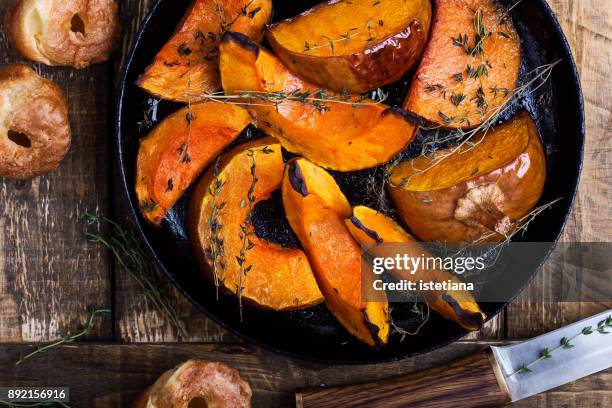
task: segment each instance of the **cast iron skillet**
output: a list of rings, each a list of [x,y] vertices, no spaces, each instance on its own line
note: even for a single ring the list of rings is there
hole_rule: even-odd
[[[394,360],[429,351],[450,343],[466,333],[459,326],[434,314],[417,335],[408,337],[402,342],[399,336],[392,336],[389,346],[378,351],[359,343],[341,327],[323,305],[303,311],[282,313],[270,312],[247,306],[244,311],[244,321],[240,322],[236,298],[223,295],[217,301],[213,285],[203,277],[197,266],[187,239],[185,205],[190,195],[190,191],[172,211],[159,229],[148,226],[139,214],[134,189],[135,162],[139,138],[146,134],[148,130],[140,130],[138,123],[153,100],[133,84],[171,34],[190,2],[159,0],[146,17],[124,68],[117,104],[115,147],[118,167],[118,178],[138,233],[155,263],[193,304],[223,326],[250,341],[278,352],[297,357],[321,361],[343,363],[373,363]],[[552,209],[539,216],[520,240],[530,242],[556,242],[565,224],[576,191],[582,163],[584,140],[584,121],[583,100],[577,71],[567,42],[555,17],[544,0],[535,0],[521,3],[513,9],[512,16],[523,43],[523,75],[536,67],[560,59],[549,82],[536,93],[520,101],[521,106],[529,111],[536,121],[546,147],[549,175],[541,203],[563,198]],[[278,193],[272,199],[256,207],[255,221],[257,234],[271,240],[288,245],[296,244],[295,238],[286,225]],[[373,198],[364,193],[367,176],[379,177],[376,170],[335,175],[343,190],[354,204],[372,204]],[[516,298],[548,256],[546,252],[538,260],[523,260],[524,274],[508,281]],[[291,2],[274,0],[275,21],[293,16],[312,6],[318,1]],[[414,328],[421,321],[411,310],[410,304],[396,304],[393,311],[394,319],[407,329]],[[385,89],[391,93],[387,103],[400,105],[409,85],[412,72],[404,80]],[[480,305],[490,318],[500,312],[507,303],[488,303]],[[176,109],[179,105],[162,101],[157,110],[158,121]],[[415,153],[418,142],[404,153],[407,157]]]

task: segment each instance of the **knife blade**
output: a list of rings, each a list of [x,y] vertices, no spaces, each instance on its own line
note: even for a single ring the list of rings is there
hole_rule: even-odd
[[[523,342],[503,347],[494,347],[441,367],[436,367],[406,376],[380,380],[375,382],[335,387],[320,387],[303,390],[296,392],[296,408],[366,407],[371,408],[417,407],[421,408],[496,407],[525,398],[608,368],[612,366],[612,308],[610,310]]]
[[[512,401],[517,401],[540,393],[606,369],[612,366],[612,333],[608,334],[597,332],[597,326],[603,322],[604,330],[612,332],[612,327],[605,328],[605,321],[612,314],[612,310],[607,311],[521,343],[500,347],[491,347],[494,356],[499,367]],[[536,364],[528,370],[520,370],[524,365],[537,360]],[[582,334],[583,329],[590,327],[591,334]],[[563,338],[570,343],[564,347],[562,342]],[[545,356],[544,350],[548,351],[550,357]]]

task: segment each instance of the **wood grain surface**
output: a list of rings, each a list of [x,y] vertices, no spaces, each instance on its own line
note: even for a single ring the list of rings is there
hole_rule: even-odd
[[[71,151],[58,171],[28,182],[0,180],[0,344],[0,385],[70,385],[73,389],[74,407],[123,407],[162,372],[185,359],[195,357],[225,361],[241,371],[255,389],[255,407],[285,407],[293,405],[293,389],[302,387],[362,382],[410,372],[444,362],[482,348],[491,342],[526,338],[563,325],[612,306],[608,304],[545,303],[534,301],[550,279],[554,269],[544,267],[526,292],[480,331],[457,343],[421,357],[390,364],[344,367],[319,365],[286,358],[248,346],[197,311],[168,284],[167,290],[177,299],[179,313],[188,332],[188,338],[180,339],[169,324],[139,295],[137,286],[112,260],[104,250],[85,242],[83,215],[88,211],[111,215],[121,221],[126,221],[119,194],[113,183],[113,160],[110,147],[115,89],[121,67],[138,27],[153,0],[119,0],[125,34],[112,61],[80,71],[29,64],[63,87],[69,97],[73,140]],[[563,241],[609,241],[612,237],[612,114],[612,83],[610,69],[612,65],[612,8],[606,0],[549,0],[571,45],[581,75],[587,118],[587,139],[584,168],[578,195],[563,237]],[[612,372],[608,371],[517,404],[522,407],[612,407]],[[81,343],[49,352],[15,369],[12,364],[29,346],[8,343],[45,342],[60,337],[84,323],[89,305],[114,307],[112,319],[101,319],[88,339],[109,344]],[[0,63],[25,62],[10,48],[0,26]],[[0,14],[11,1],[0,0]],[[205,344],[170,344],[180,340]]]
[[[329,366],[289,359],[282,356],[245,345],[228,343],[193,345],[113,345],[83,344],[76,346],[64,346],[10,370],[0,370],[0,386],[7,384],[26,386],[41,384],[50,386],[70,385],[72,407],[128,407],[141,391],[151,384],[166,370],[190,358],[197,358],[223,362],[236,368],[250,384],[254,391],[253,407],[258,408],[284,408],[295,406],[294,397],[295,388],[327,386],[373,381],[435,367],[481,350],[495,343],[479,341],[475,342],[459,342],[419,358],[384,364],[364,366]],[[612,381],[612,369],[561,387],[551,392],[528,399],[514,405],[523,408],[548,407],[608,407],[612,401],[612,393],[604,387]],[[9,367],[24,353],[31,350],[31,346],[25,345],[4,346],[0,355],[0,367]],[[582,400],[590,405],[575,404]]]
[[[104,64],[79,71],[28,63],[12,50],[4,34],[4,10],[10,1],[1,0],[0,7],[0,60],[2,64],[21,62],[27,63],[40,73],[60,85],[68,95],[72,132],[72,148],[58,171],[26,182],[16,181],[0,178],[0,273],[0,342],[37,341],[54,339],[79,324],[88,305],[111,305],[108,254],[100,248],[89,246],[83,238],[84,224],[83,218],[86,212],[108,212],[109,198],[108,124],[111,104],[108,83],[108,66]],[[111,325],[95,329],[98,339],[111,339]]]

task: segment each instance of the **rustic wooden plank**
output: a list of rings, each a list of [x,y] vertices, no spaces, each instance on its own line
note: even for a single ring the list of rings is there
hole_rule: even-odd
[[[392,363],[367,366],[332,366],[289,359],[263,350],[242,345],[215,344],[197,345],[101,345],[81,344],[61,347],[28,361],[15,369],[0,371],[0,386],[26,386],[30,385],[67,386],[71,388],[72,406],[103,407],[126,406],[164,371],[190,358],[196,358],[224,362],[237,369],[250,384],[254,391],[253,406],[270,408],[294,406],[293,395],[296,388],[364,382],[410,373],[448,362],[485,348],[490,342],[458,342],[448,347],[420,357]],[[557,406],[610,406],[605,404],[612,396],[612,391],[604,386],[612,381],[612,369],[559,388],[547,394],[529,399],[517,406],[524,407]],[[23,353],[30,348],[25,345],[0,345],[0,366],[8,367]]]
[[[179,340],[176,332],[163,316],[140,296],[135,295],[140,291],[133,280],[123,271],[116,267],[115,284],[116,333],[119,340],[127,342],[173,342]],[[188,337],[184,341],[205,342],[234,341],[234,337],[200,312],[190,303],[163,277],[164,289],[172,299],[176,299],[178,313],[185,326]],[[153,0],[126,0],[121,3],[121,11],[125,32],[120,51],[115,61],[115,78],[114,83],[118,83],[118,76],[129,52],[135,35]],[[126,214],[125,207],[119,199],[115,204],[115,213],[120,214]],[[121,197],[119,189],[115,186],[116,196]],[[123,217],[124,224],[129,225],[129,221]]]
[[[610,48],[612,44],[612,10],[599,0],[550,0],[549,3],[555,12],[566,34],[579,69],[584,93],[587,122],[587,137],[584,167],[577,197],[562,239],[566,242],[607,242],[612,236],[612,141],[609,136],[612,126],[612,81],[608,78],[612,59]],[[541,291],[549,288],[554,273],[559,271],[547,266],[537,276],[530,289],[507,309],[508,337],[513,338],[528,337],[588,316],[612,307],[612,303],[592,304],[564,303],[544,303],[533,300],[543,299]]]
[[[60,85],[68,95],[73,139],[71,150],[58,171],[26,182],[19,182],[0,178],[0,296],[0,342],[37,341],[53,339],[80,324],[87,314],[86,307],[91,304],[110,305],[110,286],[108,278],[108,263],[106,252],[88,245],[83,235],[84,227],[83,215],[88,211],[106,211],[108,198],[107,118],[109,102],[106,82],[108,65],[99,65],[80,71],[63,68],[52,68],[24,61],[10,47],[4,35],[4,29],[0,26],[0,64],[24,62]],[[104,326],[96,328],[95,334],[101,338],[111,338],[111,326],[108,322]],[[4,16],[4,9],[11,1],[0,0],[0,15]]]

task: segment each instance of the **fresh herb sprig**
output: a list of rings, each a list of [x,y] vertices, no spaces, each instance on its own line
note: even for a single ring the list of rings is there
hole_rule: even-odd
[[[192,131],[192,122],[196,119],[195,114],[192,109],[192,99],[191,92],[192,80],[191,61],[189,61],[187,75],[188,75],[187,90],[188,105],[187,112],[185,119],[187,126],[187,134],[185,140],[181,145],[178,150],[179,156],[178,158],[179,162],[187,164],[191,162],[191,157],[189,153],[189,144],[191,139]]]
[[[139,131],[147,130],[153,127],[153,126],[157,121],[157,111],[160,100],[155,98],[150,98],[148,102],[148,106],[143,113],[143,119],[137,123]]]
[[[470,46],[469,35],[464,33],[460,34],[456,37],[451,37],[451,40],[454,45],[463,49],[466,54],[472,57],[480,56],[484,54],[484,41],[491,34],[484,24],[484,15],[482,9],[477,9],[474,14],[473,25],[475,34],[474,37],[474,45]]]
[[[99,316],[111,315],[111,310],[107,308],[97,308],[92,310],[84,326],[80,330],[79,332],[73,335],[69,334],[66,335],[60,339],[49,344],[37,347],[34,351],[20,358],[15,364],[16,366],[21,364],[25,361],[35,356],[46,352],[51,349],[61,345],[70,344],[80,338],[89,335],[93,328],[95,319]]]
[[[243,308],[242,297],[244,285],[244,279],[248,273],[252,270],[252,265],[247,263],[247,253],[254,248],[256,244],[250,238],[255,234],[252,227],[252,223],[254,214],[254,208],[256,200],[255,191],[258,181],[256,170],[256,164],[255,157],[256,153],[260,152],[264,154],[270,154],[275,151],[267,146],[261,148],[252,148],[247,150],[247,156],[250,160],[250,169],[251,183],[247,195],[240,203],[241,208],[246,208],[247,212],[245,218],[240,226],[239,237],[241,241],[241,248],[239,253],[236,257],[236,261],[239,267],[239,284],[238,291],[240,318],[241,322],[243,319]]]
[[[107,235],[96,232],[86,232],[86,237],[90,243],[101,244],[109,250],[125,272],[129,274],[138,284],[144,297],[153,305],[155,309],[167,319],[174,328],[179,336],[185,339],[186,335],[173,303],[163,291],[159,279],[150,267],[151,263],[139,240],[132,233],[127,231],[114,221],[106,217],[87,213],[85,217],[88,226],[106,224],[109,228]]]
[[[324,39],[323,44],[319,44],[316,42],[305,41],[304,45],[303,52],[309,52],[318,49],[326,47],[330,47],[332,54],[334,54],[335,50],[334,44],[341,42],[347,42],[356,36],[358,36],[360,33],[357,28],[351,28],[346,33],[340,34],[338,38],[333,39],[325,35],[320,35]]]
[[[510,377],[524,373],[532,372],[535,365],[546,359],[552,358],[553,353],[555,353],[561,350],[567,350],[575,347],[572,343],[573,340],[580,336],[587,336],[594,333],[603,334],[610,334],[607,330],[612,329],[612,314],[606,318],[598,322],[597,327],[587,326],[583,327],[581,331],[570,337],[564,337],[559,340],[559,344],[555,347],[551,349],[545,348],[540,351],[538,358],[521,366],[515,371],[508,375]]]
[[[428,321],[430,317],[430,309],[428,303],[419,303],[415,302],[412,306],[411,311],[416,315],[420,317],[420,321],[419,325],[413,333],[403,328],[395,323],[391,315],[394,308],[389,308],[389,322],[391,329],[391,334],[398,334],[401,336],[399,342],[404,342],[407,336],[414,336],[418,334]],[[425,306],[426,310],[425,313],[422,309],[421,305]]]
[[[387,94],[383,92],[371,93],[375,97],[379,96],[379,99],[370,100],[370,95],[354,96],[345,91],[337,94],[331,93],[324,89],[311,90],[297,90],[289,92],[275,91],[235,91],[230,94],[226,94],[222,92],[207,93],[196,95],[199,100],[208,100],[213,102],[238,105],[251,106],[256,106],[277,107],[284,102],[298,102],[306,106],[311,106],[320,111],[330,111],[330,104],[348,105],[357,108],[376,105],[383,103],[387,99]]]
[[[224,239],[222,233],[223,226],[221,220],[221,214],[227,203],[219,200],[222,190],[225,185],[225,181],[221,180],[219,167],[221,156],[219,156],[215,162],[214,166],[213,181],[209,188],[209,193],[211,197],[210,208],[210,212],[208,220],[208,224],[210,233],[210,243],[207,251],[207,255],[213,266],[214,281],[216,289],[216,298],[219,299],[219,288],[222,283],[220,277],[220,272],[226,270],[225,251]]]
[[[463,152],[475,148],[482,140],[474,142],[473,139],[476,135],[488,132],[502,115],[507,112],[522,98],[535,92],[547,83],[552,73],[555,66],[563,60],[559,59],[554,62],[540,66],[531,71],[525,75],[532,76],[526,83],[516,89],[512,94],[506,103],[493,110],[489,110],[486,118],[479,126],[467,131],[460,129],[454,130],[446,137],[446,141],[458,141],[457,145],[446,152],[438,154],[438,149],[432,148],[432,144],[426,140],[424,144],[425,148],[421,152],[422,156],[430,158],[430,161],[426,167],[421,169],[416,169],[412,175],[401,180],[398,187],[403,187],[407,186],[413,176],[428,171],[441,163],[445,160],[458,152]],[[457,121],[461,121],[466,119],[461,117],[451,117],[439,111],[439,115],[447,124],[451,124]]]

